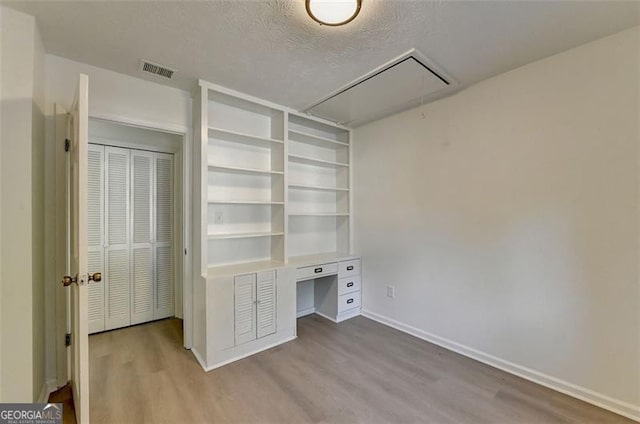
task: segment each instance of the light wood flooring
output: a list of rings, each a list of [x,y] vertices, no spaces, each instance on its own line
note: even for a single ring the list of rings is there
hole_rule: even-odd
[[[298,339],[264,352],[207,373],[202,370],[189,351],[182,348],[182,322],[175,318],[90,336],[91,424],[110,423],[415,423],[633,423],[627,419],[451,352],[362,317],[335,324],[313,314],[298,321]]]

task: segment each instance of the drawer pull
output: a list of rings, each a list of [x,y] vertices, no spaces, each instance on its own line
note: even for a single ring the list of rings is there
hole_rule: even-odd
[[[345,286],[350,287],[352,287],[354,284],[354,282],[350,282]]]
[[[353,303],[354,301],[354,299],[352,298],[350,299],[348,299],[346,303],[349,304]]]
[[[346,270],[349,271],[353,270],[354,268],[354,266],[352,265],[348,266],[347,266]]]
[[[323,269],[322,267],[317,267],[319,268],[315,268],[314,271],[316,273],[321,273]]]

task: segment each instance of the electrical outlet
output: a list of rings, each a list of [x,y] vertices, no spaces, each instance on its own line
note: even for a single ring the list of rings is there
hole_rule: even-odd
[[[391,298],[395,298],[395,286],[393,286],[389,285],[388,287],[387,285],[387,297]]]
[[[217,224],[222,224],[224,220],[223,218],[223,214],[221,211],[217,211],[214,215],[214,223]]]

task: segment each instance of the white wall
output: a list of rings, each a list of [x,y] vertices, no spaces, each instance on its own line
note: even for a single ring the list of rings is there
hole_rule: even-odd
[[[640,416],[640,368],[639,201],[639,123],[640,31],[637,27],[486,80],[455,96],[363,126],[355,130],[354,167],[355,238],[357,251],[363,255],[363,306],[368,315],[478,358],[636,417]],[[396,285],[396,299],[386,297],[386,285]]]
[[[64,179],[64,156],[62,144],[56,145],[55,131],[54,104],[61,106],[66,110],[70,109],[75,95],[79,73],[86,73],[89,77],[89,116],[156,128],[160,127],[177,132],[188,131],[190,137],[191,127],[191,100],[190,93],[151,82],[52,55],[46,55],[46,68],[47,164],[47,193],[55,193],[47,197],[47,211],[57,211],[56,204],[64,204],[64,191],[61,183]],[[56,378],[56,367],[62,367],[63,363],[60,358],[64,352],[59,345],[56,353],[56,339],[64,329],[63,290],[57,284],[58,289],[49,289],[46,297],[50,299],[57,298],[57,305],[47,311],[47,345],[48,359],[47,378]],[[64,218],[62,213],[47,215],[47,251],[50,252],[48,266],[52,271],[47,275],[62,275],[64,262]],[[64,376],[57,375],[59,384],[64,381]],[[177,281],[177,289],[181,294],[181,281]],[[190,152],[187,148],[186,156],[189,160]],[[190,197],[186,199],[190,205]]]
[[[0,142],[1,159],[0,174],[0,195],[2,207],[0,242],[2,255],[2,265],[0,278],[1,328],[0,381],[2,402],[30,402],[38,400],[44,388],[44,344],[40,341],[44,338],[43,287],[44,276],[43,237],[44,202],[42,198],[44,181],[42,171],[44,143],[44,119],[42,109],[44,95],[43,84],[44,54],[39,34],[33,17],[0,6],[1,22],[1,50],[2,122]]]

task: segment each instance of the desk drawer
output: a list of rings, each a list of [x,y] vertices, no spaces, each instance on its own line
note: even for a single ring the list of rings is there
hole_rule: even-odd
[[[337,274],[338,270],[338,264],[335,262],[323,264],[300,268],[296,269],[296,280],[302,280]]]
[[[338,295],[341,295],[361,290],[361,283],[360,276],[352,276],[354,277],[340,278],[338,281]]]
[[[360,275],[360,259],[356,259],[348,261],[339,262],[339,277],[341,278],[353,276]]]
[[[360,307],[361,302],[360,295],[360,291],[338,296],[338,314],[342,313],[342,312]]]

